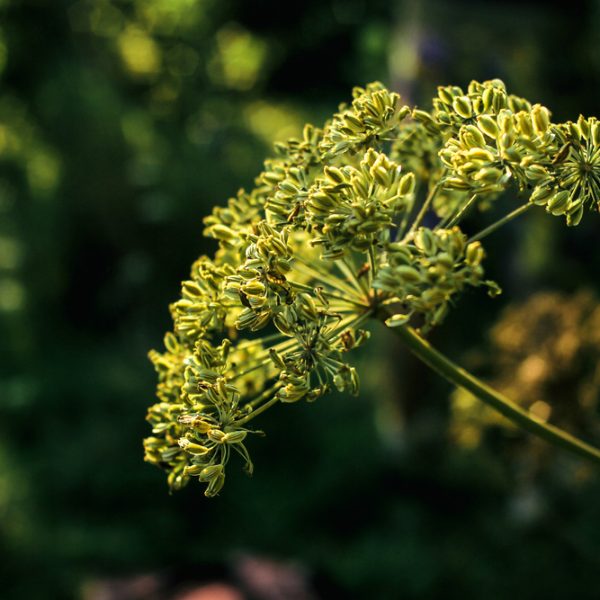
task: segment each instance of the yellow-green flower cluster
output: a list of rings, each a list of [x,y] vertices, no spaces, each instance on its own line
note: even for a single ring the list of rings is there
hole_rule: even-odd
[[[386,155],[369,148],[357,168],[349,165],[341,167],[324,166],[324,176],[318,179],[309,191],[307,206],[309,226],[315,234],[314,244],[323,245],[323,258],[342,258],[349,251],[363,252],[387,240],[395,218],[412,205],[415,180],[413,173],[402,174],[401,166],[393,162]]]
[[[502,109],[497,115],[487,114],[480,114],[474,123],[463,125],[456,136],[449,139],[440,153],[440,158],[452,175],[446,179],[445,186],[452,188],[466,190],[472,193],[502,192],[512,177],[522,190],[548,176],[548,172],[544,165],[549,163],[556,150],[556,136],[550,129],[549,110],[537,104],[531,110],[514,113],[508,109]]]
[[[401,328],[409,324],[425,331],[442,322],[450,307],[468,287],[486,286],[494,294],[498,286],[484,279],[482,264],[484,251],[479,240],[497,225],[468,237],[459,223],[475,200],[480,209],[514,182],[522,191],[533,191],[529,204],[542,204],[552,214],[565,214],[570,225],[579,222],[583,207],[599,204],[600,153],[596,118],[560,125],[551,123],[549,110],[509,94],[500,80],[470,84],[467,93],[456,87],[440,87],[431,113],[402,104],[400,96],[376,82],[354,90],[352,104],[343,106],[322,129],[307,125],[299,138],[276,144],[274,157],[267,160],[251,191],[243,190],[205,218],[204,234],[219,243],[213,258],[202,256],[193,264],[189,280],[182,282],[181,297],[172,304],[173,332],[165,336],[165,351],[149,353],[158,373],[157,403],[148,410],[153,435],[145,440],[146,460],[166,470],[170,487],[177,490],[194,477],[206,484],[206,496],[216,495],[224,484],[229,457],[238,453],[250,473],[254,469],[246,446],[254,418],[276,404],[315,400],[332,389],[357,394],[359,378],[347,355],[369,338],[364,323],[373,318]]]
[[[472,123],[481,115],[496,115],[502,110],[508,110],[513,113],[531,110],[531,105],[527,100],[508,93],[504,84],[501,80],[496,79],[483,82],[472,81],[469,85],[466,94],[459,86],[438,86],[438,96],[433,99],[433,109],[430,113],[420,110],[413,111],[415,118],[423,123],[433,133],[441,133],[445,139],[457,135],[461,127]]]
[[[326,127],[324,137],[320,147],[323,152],[324,158],[328,159],[347,152],[355,152],[361,149],[379,141],[393,141],[399,125],[404,119],[410,115],[411,110],[407,105],[402,105],[400,95],[389,91],[379,82],[368,84],[365,89],[358,87],[354,88],[353,93],[354,100],[349,108],[342,104],[338,113],[334,115],[331,121]]]
[[[393,327],[404,325],[415,316],[419,316],[423,319],[426,329],[439,324],[447,314],[452,299],[461,293],[466,286],[487,285],[491,294],[499,293],[498,287],[492,282],[483,280],[482,262],[485,254],[482,245],[477,241],[469,243],[465,235],[456,227],[450,230],[421,228],[405,243],[391,243],[387,246],[384,260],[373,283],[373,287],[386,293],[385,305],[394,307],[394,314],[385,321],[386,325]]]
[[[441,142],[439,157],[446,171],[441,176],[444,189],[490,199],[514,184],[522,191],[530,192],[530,202],[542,206],[553,215],[564,215],[568,225],[577,225],[581,220],[585,206],[594,207],[600,200],[600,135],[597,119],[580,117],[576,123],[570,122],[560,124],[552,123],[550,110],[539,104],[532,105],[525,99],[509,94],[501,80],[482,82],[471,82],[466,93],[457,86],[439,87],[432,111],[414,110],[413,115],[430,137]]]
[[[443,143],[443,139],[438,130],[432,133],[424,123],[417,120],[403,122],[391,147],[390,158],[402,166],[404,170],[413,173],[418,182],[433,182],[440,181],[446,174],[444,165],[439,156]],[[432,204],[432,209],[438,217],[443,218],[451,216],[468,198],[468,192],[463,189],[452,188],[447,186],[438,190]]]
[[[577,225],[581,220],[585,208],[600,207],[600,124],[596,118],[585,119],[581,115],[576,123],[568,122],[555,128],[555,134],[560,148],[553,157],[547,175],[538,184],[530,200],[536,204],[545,205],[548,211],[555,215],[566,215],[567,225]]]

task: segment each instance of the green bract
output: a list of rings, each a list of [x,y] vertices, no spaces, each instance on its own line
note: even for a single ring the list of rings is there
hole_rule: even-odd
[[[170,488],[179,489],[193,476],[205,483],[207,496],[217,495],[225,480],[225,468],[233,451],[241,456],[249,473],[253,467],[246,447],[252,419],[274,404],[317,399],[332,389],[357,394],[359,378],[349,361],[351,351],[369,338],[363,324],[373,317],[392,327],[416,326],[425,331],[441,322],[465,288],[485,285],[493,295],[499,291],[498,285],[484,279],[482,237],[529,206],[540,205],[554,215],[565,215],[568,225],[578,224],[586,207],[596,207],[600,200],[600,128],[596,119],[579,119],[576,123],[552,124],[549,110],[507,93],[501,81],[472,82],[466,92],[457,87],[440,87],[431,113],[401,104],[400,96],[375,83],[354,90],[351,106],[343,105],[322,130],[307,124],[301,138],[276,144],[276,156],[268,160],[252,191],[242,191],[205,219],[205,235],[219,242],[214,258],[201,257],[194,263],[189,280],[182,283],[181,298],[171,306],[175,332],[166,335],[164,352],[149,353],[159,375],[158,401],[148,413],[153,435],[145,440],[146,460],[167,470]],[[490,207],[510,185],[528,196],[525,206],[470,238],[458,225],[471,206]],[[436,225],[422,226],[429,214]]]

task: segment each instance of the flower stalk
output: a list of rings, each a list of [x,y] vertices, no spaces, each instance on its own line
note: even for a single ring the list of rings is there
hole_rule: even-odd
[[[529,210],[534,205],[530,204],[524,204],[515,209],[497,221],[470,238],[469,242],[479,241],[521,215]]]
[[[527,412],[502,394],[490,387],[473,375],[453,362],[437,350],[411,327],[405,326],[393,330],[412,353],[449,382],[468,391],[481,401],[497,411],[517,426],[536,435],[557,446],[600,465],[600,449],[596,448]]]

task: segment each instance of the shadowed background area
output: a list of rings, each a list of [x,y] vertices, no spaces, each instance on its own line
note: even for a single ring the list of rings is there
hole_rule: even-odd
[[[402,93],[406,101],[426,106],[437,86],[501,77],[510,91],[550,107],[557,121],[600,112],[600,1],[590,0],[572,4],[543,2],[334,0],[293,2],[226,0],[0,0],[0,597],[5,598],[208,600],[291,600],[333,598],[597,598],[600,594],[600,478],[592,468],[516,431],[413,361],[385,332],[377,330],[358,362],[363,386],[359,399],[330,395],[313,405],[299,404],[273,409],[259,423],[268,436],[251,441],[257,471],[251,480],[233,463],[222,495],[209,501],[196,484],[170,497],[164,474],[142,462],[142,438],[150,433],[144,414],[154,398],[155,375],[146,356],[171,326],[168,309],[196,256],[214,251],[213,241],[202,238],[202,217],[245,185],[250,187],[274,141],[299,134],[305,121],[321,124],[357,86],[379,79]],[[475,291],[464,298],[432,338],[438,346],[541,415],[599,444],[600,214],[591,214],[573,231],[539,210],[489,239],[487,271],[505,290],[495,302]]]

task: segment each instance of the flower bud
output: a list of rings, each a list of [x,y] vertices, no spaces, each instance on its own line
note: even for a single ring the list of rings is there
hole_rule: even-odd
[[[569,199],[569,195],[568,191],[564,190],[558,192],[552,197],[547,201],[546,208],[547,211],[555,215],[559,215],[564,213],[568,205]]]
[[[395,314],[385,320],[385,325],[391,328],[402,326],[408,323],[410,319],[410,315],[406,314]]]
[[[413,173],[409,172],[402,176],[399,183],[398,192],[401,196],[409,195],[413,193],[415,188],[415,177]]]
[[[226,242],[229,242],[237,239],[236,233],[230,228],[224,225],[220,224],[216,224],[207,229],[208,233],[219,240]]]
[[[237,444],[242,442],[246,438],[247,432],[242,430],[239,430],[226,433],[223,439],[224,443],[231,444]]]
[[[462,118],[467,119],[472,116],[472,105],[470,99],[466,96],[460,96],[453,99],[452,105],[454,109]]]
[[[188,453],[193,455],[200,456],[204,455],[210,452],[210,448],[204,446],[193,442],[186,438],[180,438],[178,443],[181,449]]]
[[[207,482],[212,480],[222,475],[224,471],[224,465],[220,464],[217,464],[204,467],[199,474],[199,479],[202,481]]]
[[[550,114],[547,108],[539,105],[535,105],[532,110],[532,119],[535,132],[539,135],[543,135],[547,130],[549,126],[550,122]]]

